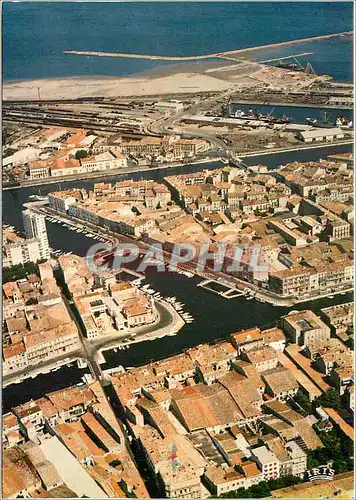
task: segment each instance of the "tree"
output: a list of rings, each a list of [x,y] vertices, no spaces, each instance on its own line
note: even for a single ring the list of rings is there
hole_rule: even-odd
[[[298,393],[293,397],[293,401],[295,404],[292,403],[294,408],[304,416],[311,414],[313,410],[313,406],[311,401],[309,399],[302,391],[298,391]]]
[[[308,468],[316,467],[327,464],[329,460],[333,460],[333,467],[337,473],[340,473],[353,470],[353,442],[341,432],[338,428],[334,428],[331,432],[320,432],[319,436],[324,446],[315,450],[308,450],[307,455],[307,460]]]
[[[25,277],[30,274],[38,274],[38,265],[32,262],[28,262],[24,264],[19,264],[12,266],[3,268],[3,284],[4,284],[10,281],[16,281]]]
[[[261,498],[270,497],[272,491],[278,489],[294,485],[303,482],[301,478],[294,476],[285,476],[277,479],[267,481],[263,481],[247,489],[241,488],[237,490],[222,494],[220,497],[223,498]]]
[[[336,411],[340,410],[342,406],[341,399],[339,392],[334,388],[331,388],[320,396],[314,401],[314,407],[322,406],[323,407],[332,408],[336,410]]]
[[[82,158],[87,158],[85,157],[89,156],[89,152],[86,150],[79,150],[75,153],[75,157],[78,161],[79,160]]]

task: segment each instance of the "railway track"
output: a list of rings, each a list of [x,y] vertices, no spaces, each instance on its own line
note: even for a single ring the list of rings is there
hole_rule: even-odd
[[[12,115],[3,111],[3,121],[31,125],[54,126],[58,126],[70,128],[80,128],[93,129],[99,131],[119,133],[124,136],[143,138],[149,134],[133,129],[125,128],[118,125],[108,125],[100,122],[94,123],[91,121],[85,121],[76,119],[70,120],[64,118],[62,119],[55,117],[27,116],[21,115]],[[149,135],[156,137],[160,137],[159,134],[150,133]]]

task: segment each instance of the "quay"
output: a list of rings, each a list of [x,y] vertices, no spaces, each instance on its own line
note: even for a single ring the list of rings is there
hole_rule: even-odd
[[[235,291],[238,287],[246,292],[244,294],[249,295],[258,301],[270,303],[274,306],[291,307],[298,303],[314,300],[330,295],[326,292],[300,297],[282,297],[268,290],[259,287],[251,283],[219,271],[214,276],[214,270],[204,271],[205,272],[198,271],[193,262],[188,267],[188,263],[183,263],[177,267],[183,271],[187,271],[205,280],[217,281],[220,284],[224,284]],[[78,219],[74,221],[73,218],[58,213],[46,206],[46,202],[39,202],[31,205],[31,209],[37,210],[43,215],[58,218],[59,217],[69,225],[82,228],[86,227],[90,233],[94,234],[109,242],[126,242],[130,243],[135,242],[139,247],[141,252],[146,252],[150,245],[140,240],[136,240],[118,233],[114,233],[92,224]],[[333,291],[333,295],[343,294],[349,292],[349,286],[347,289],[343,287]],[[164,263],[170,262],[171,256],[170,252],[164,251]],[[113,250],[108,250],[104,252],[106,256],[113,254]]]
[[[67,50],[63,52],[66,54],[71,54],[85,56],[114,57],[124,58],[156,60],[177,61],[184,61],[201,60],[221,58],[226,58],[226,57],[244,53],[267,49],[271,49],[290,45],[337,37],[352,35],[352,31],[337,33],[287,41],[251,47],[203,55],[187,56],[167,56],[147,54],[121,53],[94,51],[87,51]]]
[[[196,286],[198,286],[227,299],[230,299],[245,295],[243,291],[231,286],[232,285],[226,285],[217,280],[214,280],[210,278],[201,282]],[[214,287],[215,284],[215,289]]]
[[[294,102],[286,101],[269,100],[264,97],[263,99],[239,99],[230,103],[233,105],[257,105],[280,106],[300,108],[310,108],[321,109],[319,108],[335,109],[352,110],[354,105],[348,105],[321,103],[298,103]]]
[[[89,179],[114,177],[120,175],[124,177],[130,174],[140,172],[154,171],[164,169],[174,168],[192,165],[200,165],[202,164],[221,161],[223,157],[219,156],[214,158],[208,157],[193,160],[191,163],[180,163],[178,162],[164,163],[151,166],[144,166],[132,165],[129,167],[122,168],[103,171],[96,171],[64,176],[53,178],[50,177],[39,179],[23,181],[18,185],[13,185],[9,186],[3,185],[3,191],[20,189],[39,186],[43,186],[44,182],[47,184],[57,184],[63,182],[67,182],[85,180]]]
[[[154,323],[123,332],[123,335],[117,334],[90,341],[80,335],[82,343],[82,347],[72,352],[67,352],[62,356],[49,360],[38,366],[29,366],[20,371],[3,376],[3,388],[15,384],[20,383],[27,378],[34,378],[39,375],[48,373],[56,370],[63,366],[72,364],[76,362],[79,368],[89,367],[90,373],[94,380],[103,378],[103,372],[100,365],[107,363],[102,352],[116,348],[127,348],[132,344],[146,341],[150,341],[170,335],[176,335],[181,329],[185,323],[177,311],[168,303],[163,300],[155,300],[159,313],[159,317]]]

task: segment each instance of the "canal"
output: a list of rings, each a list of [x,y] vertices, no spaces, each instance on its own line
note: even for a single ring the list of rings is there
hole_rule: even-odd
[[[149,273],[145,281],[164,296],[174,296],[185,305],[183,310],[190,313],[194,319],[192,323],[186,324],[177,335],[131,345],[126,351],[104,351],[105,364],[101,368],[106,369],[121,365],[126,367],[139,365],[180,352],[185,349],[201,343],[227,338],[229,334],[237,330],[254,326],[267,327],[275,325],[281,316],[288,313],[288,308],[274,306],[241,297],[228,300],[197,286],[197,279],[169,273],[159,274]],[[26,401],[30,398],[40,398],[44,393],[79,383],[86,370],[81,370],[74,366],[65,366],[54,372],[39,376],[33,379],[26,379],[22,383],[9,386],[3,390],[3,412],[8,411],[12,407]],[[351,151],[351,146],[332,146],[326,148],[246,158],[246,164],[266,164],[270,169],[291,161],[309,161],[324,158],[329,154]],[[95,241],[83,235],[71,231],[58,224],[47,223],[49,239],[51,247],[84,255],[88,249]],[[39,188],[31,188],[19,190],[3,192],[3,222],[22,230],[22,205],[31,194],[38,194]],[[217,168],[220,164],[212,163],[208,165],[178,167],[174,169],[147,172],[130,176],[134,179],[143,178],[161,181],[165,175],[196,170],[204,168]],[[293,309],[311,309],[317,312],[323,307],[352,300],[352,294],[346,294],[294,306]],[[60,188],[83,187],[87,189],[100,179],[93,181],[75,182],[44,186],[40,189],[43,195]],[[109,181],[120,180],[120,177]]]

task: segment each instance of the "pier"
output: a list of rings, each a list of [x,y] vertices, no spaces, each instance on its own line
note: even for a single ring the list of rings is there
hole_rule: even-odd
[[[233,287],[229,286],[217,281],[210,279],[206,279],[198,284],[198,286],[227,299],[230,299],[245,295],[244,292]]]
[[[221,58],[226,58],[229,56],[267,49],[283,47],[284,46],[297,44],[343,36],[348,36],[353,34],[352,30],[347,32],[344,32],[318,36],[288,41],[281,42],[259,46],[245,48],[203,55],[183,56],[169,56],[146,54],[135,54],[115,52],[86,51],[68,50],[64,51],[64,53],[69,54],[85,56],[113,57],[137,59],[162,60],[171,61],[184,61],[203,60]]]

